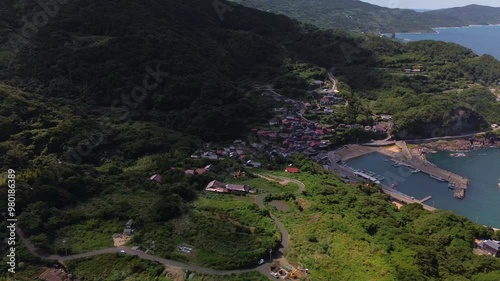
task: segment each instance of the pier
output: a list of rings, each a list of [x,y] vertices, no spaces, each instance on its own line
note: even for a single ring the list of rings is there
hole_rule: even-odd
[[[419,201],[421,203],[423,203],[431,199],[432,197],[433,196],[428,196],[424,198]]]
[[[421,200],[416,199],[400,192],[389,188],[384,186],[382,186],[382,190],[392,198],[396,200],[407,204],[416,203],[421,204],[425,210],[433,211],[437,210],[437,209],[431,206],[427,205],[423,203],[431,198],[431,196],[429,196]]]
[[[463,199],[465,195],[469,183],[468,179],[459,175],[435,166],[430,163],[413,156],[407,146],[406,142],[402,141],[397,141],[396,145],[401,151],[398,153],[383,148],[371,147],[360,145],[347,145],[337,150],[335,154],[343,161],[358,157],[369,153],[376,152],[386,155],[399,165],[407,167],[414,170],[419,170],[424,173],[437,180],[444,182],[448,182],[454,186],[454,197],[458,199]]]
[[[459,199],[463,199],[465,195],[466,190],[469,184],[469,180],[466,178],[446,170],[442,169],[431,164],[427,162],[424,162],[417,158],[412,156],[405,142],[397,142],[397,146],[402,150],[402,158],[405,158],[405,160],[401,159],[399,161],[401,164],[414,169],[417,169],[435,179],[444,182],[448,182],[454,185],[454,197]],[[383,150],[378,151],[391,157],[394,157],[394,155],[386,152]]]

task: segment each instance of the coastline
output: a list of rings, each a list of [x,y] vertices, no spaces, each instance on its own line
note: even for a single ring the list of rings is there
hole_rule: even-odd
[[[470,139],[440,140],[419,144],[413,146],[433,150],[458,152],[469,151],[477,149],[500,148],[500,140],[491,140],[484,138],[480,139]]]
[[[397,35],[412,34],[437,34],[441,33],[437,30],[444,29],[451,29],[468,28],[483,27],[496,26],[500,26],[500,23],[496,24],[476,25],[455,26],[443,27],[431,27],[432,31],[423,31],[403,32],[398,32],[394,33]]]
[[[428,148],[420,145],[409,145],[408,149],[406,150],[399,145],[395,145],[378,147],[373,147],[361,145],[356,145],[350,144],[339,149],[334,153],[343,161],[348,161],[372,153],[377,152],[387,156],[392,159],[398,159],[402,162],[417,163],[427,169],[436,169],[443,170],[436,167],[436,165],[427,159],[427,153],[423,152],[434,153],[433,149]],[[460,140],[446,141],[435,141],[425,144],[440,150],[447,150],[444,148],[452,148],[456,151],[459,148],[465,147],[463,145],[471,142],[465,138]],[[481,224],[484,226],[492,229],[495,231],[500,231],[499,226],[495,223],[488,225]],[[471,148],[475,150],[480,149],[487,149],[491,147],[486,145],[480,147],[479,146]],[[500,138],[493,147],[500,148]],[[410,156],[403,159],[404,155]],[[444,146],[443,143],[447,143],[447,146]],[[442,210],[447,210],[446,208]]]

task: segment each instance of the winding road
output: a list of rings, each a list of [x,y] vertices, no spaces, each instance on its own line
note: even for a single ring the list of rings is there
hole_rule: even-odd
[[[165,265],[177,267],[204,274],[217,275],[221,275],[240,274],[255,271],[257,271],[268,277],[269,279],[273,280],[269,273],[269,263],[265,263],[261,265],[252,268],[235,270],[218,270],[180,262],[163,258],[145,253],[145,252],[134,250],[129,247],[123,246],[106,248],[84,253],[64,256],[58,255],[47,255],[38,251],[25,235],[21,229],[17,226],[16,231],[19,238],[28,250],[34,255],[42,259],[55,260],[61,262],[78,259],[92,257],[105,254],[118,253],[125,250],[126,254],[137,256],[142,259],[158,262]],[[273,260],[283,257],[289,245],[289,235],[285,227],[282,222],[270,213],[270,216],[273,220],[281,233],[282,241],[278,253],[274,253]],[[267,175],[267,177],[276,179],[287,180],[296,184],[299,186],[297,193],[302,193],[305,189],[305,185],[301,182],[297,180],[284,177],[274,176]],[[265,208],[263,200],[267,194],[263,193],[258,195],[256,198],[256,204],[261,208]]]

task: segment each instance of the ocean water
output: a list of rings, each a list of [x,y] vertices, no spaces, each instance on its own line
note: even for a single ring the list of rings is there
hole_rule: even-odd
[[[439,28],[435,29],[438,33],[434,34],[430,33],[406,33],[396,34],[396,38],[403,39],[407,39],[412,41],[423,40],[435,40],[456,43],[471,49],[478,55],[489,54],[500,60],[500,26],[496,25],[492,25],[490,26],[474,26],[450,28]]]
[[[438,166],[468,178],[471,182],[468,188],[464,199],[460,200],[453,197],[453,190],[449,189],[446,183],[440,182],[423,173],[412,174],[408,168],[401,167],[397,168],[392,166],[392,162],[385,161],[386,156],[376,153],[366,155],[347,161],[348,165],[356,169],[365,169],[387,178],[382,182],[387,186],[393,182],[398,181],[396,190],[418,199],[422,199],[428,196],[433,196],[426,204],[441,209],[453,211],[458,214],[466,216],[471,220],[491,227],[500,228],[500,190],[497,186],[500,175],[500,149],[482,149],[465,152],[466,157],[451,157],[449,152],[444,151],[429,155],[428,159]]]

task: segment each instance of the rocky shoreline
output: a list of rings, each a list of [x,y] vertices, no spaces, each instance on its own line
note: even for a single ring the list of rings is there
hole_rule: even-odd
[[[496,148],[500,148],[500,141],[496,140],[482,139],[475,139],[471,140],[463,139],[456,140],[439,141],[424,143],[418,146],[432,150],[444,151],[442,150],[451,151],[469,151],[475,149]]]

